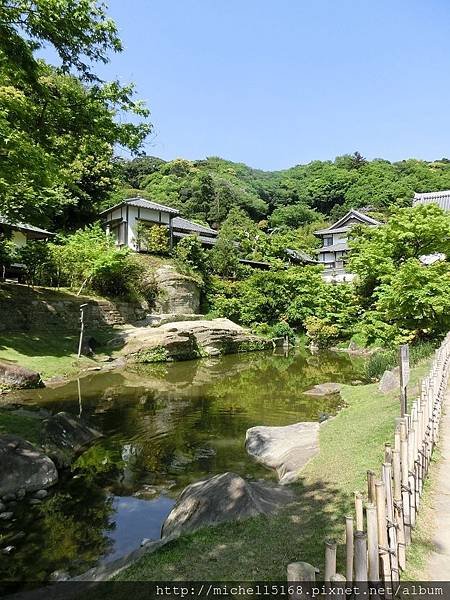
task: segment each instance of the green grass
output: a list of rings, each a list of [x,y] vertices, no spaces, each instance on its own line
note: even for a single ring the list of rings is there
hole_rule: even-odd
[[[5,360],[36,371],[40,373],[43,379],[48,379],[55,376],[71,377],[77,374],[83,369],[97,365],[97,361],[86,357],[77,358],[78,335],[59,332],[15,332],[13,333],[0,333],[0,360]],[[90,334],[100,343],[100,348],[96,349],[97,359],[104,356],[102,345],[106,332],[98,331]]]
[[[41,424],[41,420],[36,417],[15,414],[10,411],[2,410],[0,412],[0,433],[8,433],[17,435],[33,443],[38,443]]]
[[[378,473],[382,464],[385,442],[392,441],[395,417],[399,414],[399,402],[395,393],[380,395],[376,384],[364,386],[344,386],[342,393],[346,406],[337,416],[322,426],[320,436],[320,454],[311,461],[303,472],[302,480],[293,486],[298,500],[271,517],[261,517],[205,529],[171,542],[154,554],[147,555],[116,577],[121,580],[257,580],[285,580],[287,563],[297,561],[305,561],[323,568],[324,540],[331,536],[339,542],[338,568],[343,571],[344,516],[353,510],[353,491],[366,491],[366,469],[373,469]],[[428,361],[411,371],[411,395],[418,382],[428,371]]]

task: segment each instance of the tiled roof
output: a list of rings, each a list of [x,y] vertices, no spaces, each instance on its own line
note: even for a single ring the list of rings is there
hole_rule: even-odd
[[[202,233],[217,236],[219,232],[209,227],[195,223],[186,219],[179,217],[175,217],[172,221],[173,228]]]
[[[32,225],[21,223],[14,223],[4,217],[0,215],[0,223],[11,227],[15,229],[37,233],[39,233],[50,236],[56,235],[55,234],[46,230]]]
[[[413,205],[422,204],[436,204],[444,210],[450,210],[450,190],[445,190],[441,191],[424,193],[415,193],[414,198]]]
[[[361,212],[354,209],[352,209],[336,222],[327,228],[313,232],[318,235],[334,232],[337,233],[346,231],[354,224],[349,224],[347,227],[345,224],[349,219],[354,218],[358,219],[364,224],[375,226],[381,224],[380,222],[365,214]]]
[[[132,206],[166,212],[173,214],[177,214],[180,212],[176,209],[151,201],[147,200],[143,198],[138,197],[136,198],[127,199],[101,212],[100,215],[104,214],[125,205]]]
[[[217,237],[208,237],[203,235],[199,235],[197,234],[198,237],[201,242],[208,245],[215,245],[217,241]],[[178,238],[182,238],[186,237],[191,234],[189,233],[191,232],[184,232],[174,231],[173,233],[173,237]]]

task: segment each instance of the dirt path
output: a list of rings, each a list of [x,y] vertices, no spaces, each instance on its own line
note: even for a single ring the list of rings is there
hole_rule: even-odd
[[[434,531],[432,539],[433,550],[428,560],[427,573],[427,579],[434,581],[448,581],[450,578],[450,388],[447,392],[447,396],[445,404],[446,408],[441,423],[441,437],[440,448],[442,456],[439,462],[438,467],[432,502],[432,507],[434,527]]]

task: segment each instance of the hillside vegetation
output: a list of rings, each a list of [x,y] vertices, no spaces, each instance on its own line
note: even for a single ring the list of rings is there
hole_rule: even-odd
[[[236,207],[242,208],[254,221],[268,221],[272,227],[284,226],[297,227],[323,218],[332,219],[338,218],[350,208],[369,207],[373,212],[386,213],[393,207],[410,206],[414,193],[450,188],[450,160],[445,158],[431,162],[411,159],[393,163],[383,159],[367,160],[356,152],[352,154],[338,157],[333,161],[313,161],[305,165],[298,165],[282,171],[267,172],[216,157],[193,161],[178,159],[169,162],[153,157],[140,157],[130,161],[119,160],[121,184],[111,198],[112,203],[124,197],[140,195],[179,209],[184,216],[198,219],[217,226],[225,220],[231,208]]]

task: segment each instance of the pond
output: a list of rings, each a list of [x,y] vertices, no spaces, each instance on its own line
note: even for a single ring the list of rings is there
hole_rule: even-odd
[[[0,529],[1,547],[14,546],[10,554],[2,555],[0,562],[0,576],[3,581],[44,581],[55,571],[79,573],[99,563],[112,560],[137,548],[143,538],[158,540],[162,524],[181,490],[188,484],[228,470],[250,478],[274,478],[273,474],[255,463],[246,453],[244,444],[246,429],[256,425],[285,425],[302,421],[321,420],[339,411],[340,396],[311,397],[303,393],[315,384],[329,381],[347,383],[362,378],[362,361],[349,358],[346,354],[328,352],[312,355],[300,348],[289,354],[253,353],[179,363],[161,364],[130,370],[96,373],[58,387],[23,392],[15,398],[19,401],[54,412],[64,411],[82,418],[89,425],[99,430],[105,436],[79,457],[71,472],[63,475],[46,500],[37,506],[18,506],[14,521]]]

